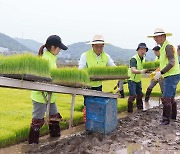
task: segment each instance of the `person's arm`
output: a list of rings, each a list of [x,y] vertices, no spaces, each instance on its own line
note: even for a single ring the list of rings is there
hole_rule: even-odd
[[[160,71],[162,75],[163,74],[164,74],[170,70],[175,64],[175,59],[174,55],[173,46],[171,45],[167,45],[165,49],[167,58],[168,58],[168,62],[170,62],[165,66],[167,67],[165,67]]]
[[[111,57],[107,54],[108,58],[108,61],[107,66],[116,66],[114,62]]]
[[[145,73],[146,70],[145,69],[141,70],[137,70],[137,62],[135,58],[132,58],[130,61],[130,67],[133,74],[141,74]]]
[[[80,59],[78,66],[79,64],[78,68],[80,69],[84,69],[83,68],[87,67],[86,64],[86,53],[83,53],[80,58]]]

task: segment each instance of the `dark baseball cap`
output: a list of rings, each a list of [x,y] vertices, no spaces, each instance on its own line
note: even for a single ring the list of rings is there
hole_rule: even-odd
[[[137,48],[136,51],[140,48],[145,48],[147,53],[148,49],[145,43],[140,43]]]
[[[160,47],[159,46],[156,46],[151,50],[158,51],[160,50]]]
[[[177,46],[178,50],[180,50],[180,45]]]
[[[66,50],[69,48],[63,44],[61,38],[57,35],[52,35],[48,37],[46,41],[46,44],[51,46],[51,45],[61,48],[62,50]]]

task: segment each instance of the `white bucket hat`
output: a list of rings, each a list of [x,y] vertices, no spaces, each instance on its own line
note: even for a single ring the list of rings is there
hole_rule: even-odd
[[[87,44],[93,44],[91,45],[96,44],[109,44],[105,42],[103,36],[101,35],[96,35],[94,36],[92,41],[87,42]]]
[[[162,29],[164,28],[156,28],[153,35],[150,35],[146,37],[151,38],[157,36],[164,35],[165,34],[167,36],[172,36],[172,33],[164,33],[166,32]]]

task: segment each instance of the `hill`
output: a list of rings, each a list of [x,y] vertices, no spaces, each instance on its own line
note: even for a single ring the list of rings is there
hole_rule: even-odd
[[[42,44],[43,43],[40,43],[34,40],[28,39],[24,39],[15,37],[14,39],[25,46],[31,49],[32,51],[37,52],[38,52],[39,49]]]
[[[9,52],[14,51],[20,52],[25,51],[32,51],[31,49],[22,44],[18,42],[14,39],[2,33],[0,33],[0,48],[1,46],[3,50],[4,47],[7,51],[7,48]]]
[[[107,53],[111,56],[114,61],[119,62],[123,62],[127,63],[132,56],[136,54],[136,49],[125,49],[112,45],[105,45],[104,50]],[[91,45],[87,45],[87,44],[83,42],[78,42],[80,43],[75,43],[68,46],[68,50],[66,51],[61,51],[61,53],[59,55],[60,57],[68,59],[74,59],[78,60],[83,52],[88,51],[90,48],[91,50]],[[155,57],[152,50],[150,50],[147,52],[146,59],[149,60],[153,60]]]
[[[12,51],[16,51],[15,53],[21,52],[24,51],[29,51],[34,53],[37,54],[37,52],[42,44],[34,40],[29,39],[15,38],[14,39],[4,34],[0,33],[0,51],[4,51],[3,55],[8,53],[6,52],[10,52],[7,54],[12,54]],[[72,60],[77,62],[79,59],[82,53],[88,51],[90,48],[91,50],[91,45],[87,45],[86,43],[82,42],[77,42],[79,43],[74,43],[70,45],[68,45],[68,49],[69,50],[65,51],[62,50],[58,56],[61,60],[66,60],[69,62]],[[137,53],[135,49],[125,49],[109,44],[110,45],[105,45],[104,50],[104,51],[110,55],[115,62],[120,63],[128,63],[130,58]],[[146,59],[148,60],[152,60],[155,58],[154,54],[152,50],[150,50],[147,52]]]

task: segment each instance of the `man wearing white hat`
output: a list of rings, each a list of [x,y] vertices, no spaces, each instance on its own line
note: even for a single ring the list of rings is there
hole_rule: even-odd
[[[178,59],[177,52],[175,49],[166,39],[167,36],[172,36],[172,34],[170,33],[165,33],[165,31],[161,28],[156,28],[154,33],[155,34],[147,36],[150,38],[154,38],[157,44],[161,46],[160,51],[160,71],[156,72],[156,74],[154,77],[155,80],[159,80],[163,75],[164,79],[164,86],[162,98],[161,98],[163,106],[163,112],[161,124],[166,125],[170,123],[170,119],[172,119],[176,120],[177,112],[177,104],[174,98],[175,97],[176,89],[178,83],[180,79],[180,73]]]
[[[108,54],[103,51],[104,45],[107,44],[104,40],[103,36],[99,35],[95,35],[92,41],[86,43],[92,45],[92,49],[82,54],[80,58],[79,65],[79,69],[94,67],[101,66],[117,66],[114,63],[114,62]],[[102,91],[102,82],[100,81],[93,81],[88,84],[90,85],[92,90]],[[83,113],[84,119],[84,123],[86,120],[86,107],[84,107],[83,111],[84,115]],[[84,104],[85,106],[85,102],[86,96],[84,96]]]
[[[103,51],[104,45],[107,44],[104,40],[103,36],[99,35],[95,35],[92,41],[86,43],[92,45],[92,49],[82,54],[80,58],[79,65],[79,69],[86,68],[101,66],[117,66],[114,63],[114,62],[108,54]],[[91,89],[95,90],[102,91],[102,82],[100,81],[92,81],[94,82],[90,82]]]

